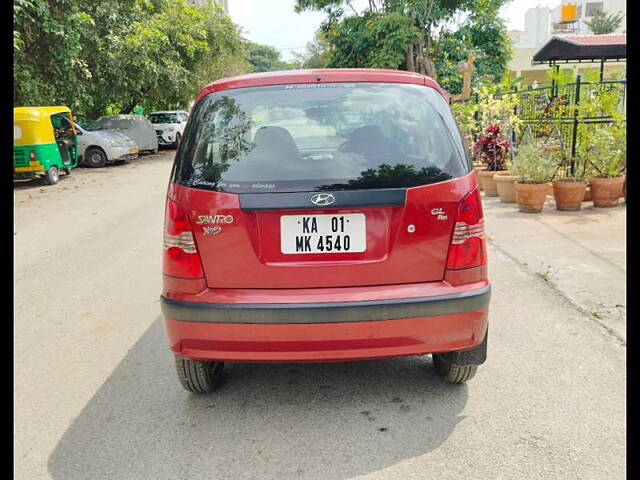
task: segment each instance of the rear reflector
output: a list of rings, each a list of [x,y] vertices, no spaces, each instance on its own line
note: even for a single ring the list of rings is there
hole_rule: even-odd
[[[35,161],[37,160],[36,153],[35,151],[31,151],[30,154],[30,161]]]
[[[482,208],[479,190],[476,188],[461,201],[458,208],[454,230],[448,254],[447,263],[447,269],[462,269],[480,266],[486,263],[486,246],[484,236],[484,225]]]
[[[200,278],[204,276],[201,261],[195,243],[189,220],[186,211],[171,199],[167,199],[165,214],[165,227],[163,247],[163,270],[164,274],[181,278]]]

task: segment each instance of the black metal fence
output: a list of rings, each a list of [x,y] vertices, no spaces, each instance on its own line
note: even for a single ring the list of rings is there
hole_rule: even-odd
[[[579,74],[575,83],[536,88],[514,89],[510,91],[499,93],[496,97],[516,95],[517,99],[515,113],[522,123],[519,133],[516,137],[515,132],[510,132],[510,139],[516,149],[520,142],[537,144],[553,142],[559,144],[570,164],[571,172],[575,169],[574,161],[579,140],[589,138],[590,132],[613,121],[612,117],[602,110],[579,114],[579,104],[606,91],[619,91],[618,106],[621,112],[626,112],[626,80],[620,81],[582,82]],[[464,133],[473,135],[474,140],[481,132],[481,126],[478,125],[478,130]],[[477,94],[464,102],[480,103]],[[478,120],[480,112],[476,111],[476,120]]]

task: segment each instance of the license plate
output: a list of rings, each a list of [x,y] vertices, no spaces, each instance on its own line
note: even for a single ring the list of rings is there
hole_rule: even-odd
[[[366,229],[365,216],[362,212],[357,214],[321,215],[287,215],[281,216],[281,252],[285,254],[334,253],[357,253],[366,251]]]
[[[130,154],[134,154],[138,153],[138,149],[136,148],[130,148],[129,150]]]

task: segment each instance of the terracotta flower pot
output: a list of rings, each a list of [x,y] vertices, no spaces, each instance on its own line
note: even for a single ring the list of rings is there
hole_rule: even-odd
[[[589,180],[591,187],[594,207],[613,207],[617,205],[622,192],[624,181],[624,176],[612,177],[614,178],[592,177]]]
[[[554,196],[554,191],[552,182],[550,182],[547,184],[546,195],[550,196]]]
[[[478,183],[479,187],[479,190],[483,191],[483,186],[480,180],[478,173],[486,168],[487,167],[483,166],[474,165],[474,169]]]
[[[477,172],[480,183],[485,193],[485,196],[492,197],[497,197],[498,195],[496,184],[492,176],[499,172],[493,171],[482,170]]]
[[[518,207],[520,212],[529,213],[540,213],[543,209],[547,194],[547,183],[521,183],[516,180],[515,185],[516,196]]]
[[[626,192],[627,194],[626,187],[626,175],[625,177],[624,185],[623,187],[623,191],[624,195],[625,203],[627,202],[627,197]]]
[[[581,209],[581,203],[584,198],[587,186],[586,182],[574,181],[570,179],[560,179],[553,182],[554,197],[555,199],[557,209],[563,211],[575,211]]]
[[[498,193],[501,202],[506,203],[515,203],[516,201],[515,182],[521,178],[521,177],[509,175],[506,171],[505,173],[498,173],[494,176],[494,180]]]

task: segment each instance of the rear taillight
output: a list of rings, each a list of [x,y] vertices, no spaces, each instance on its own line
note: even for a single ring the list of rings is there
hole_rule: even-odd
[[[165,227],[163,247],[163,270],[164,274],[176,277],[185,278],[200,278],[204,276],[201,261],[195,243],[187,212],[171,199],[167,199],[165,214]]]
[[[463,269],[480,266],[486,263],[486,246],[484,236],[484,224],[481,200],[479,190],[476,188],[461,201],[458,207],[454,230],[448,254],[447,263],[447,269]]]
[[[31,151],[30,154],[30,161],[35,161],[37,160],[36,153],[35,151]]]

